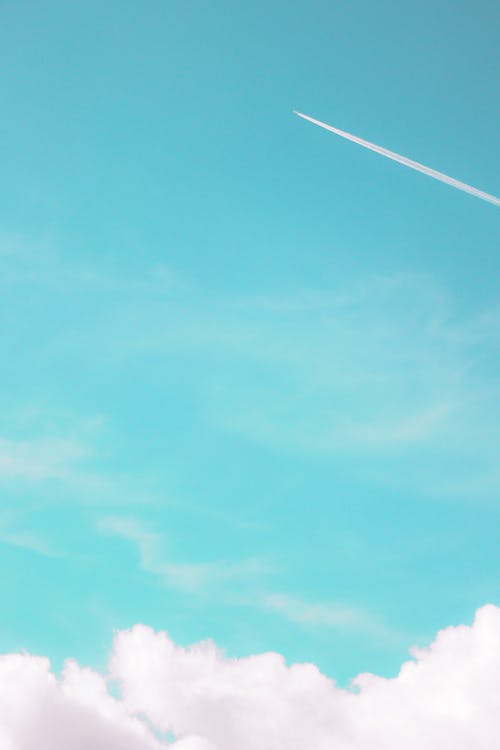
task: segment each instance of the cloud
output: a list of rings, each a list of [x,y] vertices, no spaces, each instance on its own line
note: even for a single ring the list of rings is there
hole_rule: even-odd
[[[450,406],[445,403],[441,403],[413,415],[409,415],[399,421],[388,423],[382,422],[370,424],[345,424],[343,437],[344,445],[351,447],[356,446],[362,450],[368,449],[377,450],[414,443],[423,442],[438,430],[440,424],[445,420],[451,410]]]
[[[328,290],[295,289],[279,295],[213,298],[201,289],[194,295],[190,289],[178,297],[144,299],[140,306],[117,308],[116,314],[91,327],[78,343],[80,352],[88,346],[106,356],[109,339],[120,342],[115,354],[122,361],[140,356],[154,357],[161,371],[167,350],[185,374],[185,383],[203,406],[203,416],[222,432],[237,434],[271,450],[307,457],[335,457],[363,459],[362,476],[379,485],[409,484],[425,491],[426,496],[460,494],[465,482],[474,498],[496,494],[499,486],[491,472],[498,460],[493,448],[498,442],[498,381],[493,365],[499,338],[498,309],[462,310],[459,301],[430,277],[409,272],[386,276],[372,276]],[[360,474],[357,460],[354,471]]]
[[[269,569],[260,559],[251,558],[236,562],[214,562],[188,563],[165,559],[163,552],[163,539],[160,534],[150,531],[140,522],[135,519],[115,517],[108,517],[100,521],[99,530],[125,539],[135,545],[139,553],[140,565],[143,570],[157,577],[167,586],[198,594],[209,588],[234,581],[241,583]]]
[[[0,476],[7,477],[20,477],[32,480],[60,479],[67,480],[72,476],[75,464],[82,460],[86,455],[86,450],[80,442],[74,439],[55,437],[38,437],[33,439],[23,440],[11,440],[0,437]]]
[[[39,535],[26,530],[8,530],[0,529],[0,544],[6,544],[10,546],[18,547],[24,549],[46,556],[54,556],[55,554],[46,540]]]
[[[26,496],[32,502],[36,491],[38,499],[50,492],[50,502],[54,501],[54,487],[60,487],[65,503],[70,499],[79,503],[99,503],[99,506],[135,503],[145,504],[151,502],[154,492],[149,489],[147,477],[141,476],[138,482],[131,474],[118,473],[107,468],[102,459],[103,455],[112,456],[109,446],[110,431],[103,416],[78,417],[56,412],[47,412],[26,405],[11,415],[3,415],[5,424],[3,431],[0,435],[0,485],[15,491],[30,489]]]
[[[107,677],[69,661],[59,677],[52,673],[47,659],[24,654],[11,654],[0,657],[0,750],[79,750],[90,747],[99,750],[243,750],[401,750],[496,750],[500,733],[500,608],[488,605],[477,611],[473,625],[445,628],[428,648],[414,650],[412,659],[403,664],[397,677],[388,679],[369,674],[358,675],[349,689],[342,689],[311,664],[288,665],[278,653],[266,653],[238,659],[227,658],[212,642],[203,642],[185,649],[173,643],[166,634],[140,625],[116,635]]]
[[[41,483],[54,480],[75,485],[90,482],[97,477],[89,470],[89,465],[96,457],[98,453],[96,444],[104,431],[106,419],[101,415],[85,416],[72,416],[59,410],[47,411],[34,404],[26,403],[2,414],[2,429],[0,435],[0,480],[21,480],[33,483]]]
[[[38,533],[32,531],[25,527],[26,522],[22,519],[17,518],[16,514],[6,511],[0,512],[0,545],[3,544],[31,551],[44,556],[58,556],[58,554],[52,547],[47,540]]]
[[[129,715],[122,701],[114,699],[110,694],[104,677],[90,669],[83,669],[74,662],[68,661],[61,676],[57,678],[50,670],[48,659],[28,655],[10,654],[0,657],[0,750],[81,750],[85,748],[103,750],[156,750],[161,747],[145,723]]]
[[[135,518],[109,517],[101,520],[98,525],[100,532],[123,538],[134,545],[138,551],[140,567],[143,571],[156,577],[161,584],[198,597],[207,595],[219,602],[229,602],[232,606],[248,607],[275,614],[302,627],[336,628],[344,631],[352,630],[385,639],[401,638],[400,634],[389,628],[378,617],[363,609],[339,602],[307,602],[299,597],[277,591],[266,591],[266,576],[274,572],[272,566],[257,557],[234,561],[180,562],[167,559],[164,553],[164,540],[161,534],[151,531]]]
[[[148,294],[163,293],[182,289],[188,285],[184,276],[164,263],[159,263],[152,267],[132,274],[127,274],[120,268],[103,264],[89,263],[77,258],[77,253],[62,253],[59,242],[50,236],[34,239],[24,235],[0,232],[0,286],[4,288],[8,287],[45,288],[56,294],[64,295],[90,292],[118,293],[126,296],[142,292]]]
[[[161,266],[148,271],[126,272],[126,278],[115,280],[110,269],[99,268],[103,286],[95,288],[91,299],[81,299],[85,315],[69,320],[63,314],[60,327],[42,326],[38,335],[45,356],[71,362],[76,371],[89,365],[96,378],[120,377],[129,362],[137,369],[137,376],[156,388],[149,373],[183,379],[182,395],[196,404],[195,419],[208,423],[218,433],[242,437],[270,450],[302,457],[343,460],[343,469],[374,486],[402,486],[426,495],[497,499],[499,486],[496,449],[499,439],[498,381],[495,366],[500,329],[499,307],[467,308],[429,275],[409,273],[364,277],[320,289],[288,288],[283,292],[235,297],[228,293],[215,294],[194,283],[162,284],[171,272]],[[81,461],[69,468],[80,484],[96,484],[95,495],[117,494],[103,476],[82,477]],[[4,253],[4,263],[13,263],[19,252]],[[49,470],[68,469],[67,465],[49,464]],[[118,290],[110,307],[109,289]]]
[[[374,636],[395,638],[399,636],[386,626],[376,617],[371,612],[342,603],[328,602],[309,602],[297,597],[279,593],[269,593],[262,598],[262,604],[263,608],[281,615],[290,621],[300,625],[316,627],[332,627],[346,631],[359,631]]]

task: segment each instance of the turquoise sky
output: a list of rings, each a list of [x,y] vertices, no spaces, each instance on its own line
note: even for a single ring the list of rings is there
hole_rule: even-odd
[[[0,401],[0,589],[2,597],[1,651],[24,649],[49,655],[57,667],[67,655],[100,666],[116,629],[141,621],[166,630],[181,644],[211,636],[232,655],[275,649],[291,660],[313,661],[342,683],[362,670],[392,675],[413,643],[426,643],[441,626],[471,620],[475,608],[487,602],[500,603],[498,530],[499,526],[499,209],[350,144],[291,115],[295,108],[410,157],[493,194],[499,195],[498,85],[500,8],[490,1],[274,2],[33,2],[18,0],[0,3],[0,323],[2,359]]]

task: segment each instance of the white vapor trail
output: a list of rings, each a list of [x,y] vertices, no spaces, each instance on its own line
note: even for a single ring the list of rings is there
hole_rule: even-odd
[[[453,178],[422,164],[377,145],[346,132],[313,118],[295,110],[294,114],[340,136],[393,160],[454,187],[500,207],[500,199],[494,196]]]

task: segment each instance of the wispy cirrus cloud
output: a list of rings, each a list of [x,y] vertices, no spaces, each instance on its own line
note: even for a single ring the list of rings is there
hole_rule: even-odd
[[[40,533],[25,526],[30,523],[24,519],[15,518],[13,514],[8,512],[4,512],[0,514],[0,544],[4,544],[33,552],[46,556],[52,557],[58,554],[45,537]]]
[[[154,362],[154,369],[167,375],[172,365],[181,376],[183,392],[196,404],[197,416],[219,432],[241,436],[270,450],[308,457],[343,457],[346,465],[357,456],[363,461],[365,476],[377,484],[411,483],[426,494],[493,499],[500,489],[495,468],[498,462],[500,386],[494,366],[500,334],[498,307],[463,311],[447,289],[430,276],[407,272],[365,277],[327,289],[296,288],[283,293],[246,295],[214,294],[194,283],[173,283],[169,269],[161,266],[116,280],[103,268],[93,270],[105,285],[93,287],[97,300],[105,297],[114,283],[127,293],[114,295],[112,304],[89,306],[68,333],[64,328],[48,336],[43,348],[55,359],[60,356],[70,360],[74,369],[89,362],[98,383],[101,371],[119,377],[130,361],[147,381],[141,362]],[[79,270],[66,260],[53,263],[55,276],[67,266],[77,279]],[[7,267],[12,261],[13,253],[5,255]]]
[[[14,414],[5,415],[0,433],[0,486],[17,496],[26,498],[26,503],[48,502],[52,505],[58,497],[66,504],[71,503],[90,505],[98,503],[103,506],[113,506],[155,502],[154,493],[149,487],[145,476],[138,482],[133,473],[125,474],[108,465],[102,458],[103,454],[110,455],[109,445],[110,435],[106,419],[101,415],[87,417],[49,412],[29,405],[19,406]],[[6,498],[5,507],[9,508],[11,504]]]
[[[81,460],[88,456],[88,451],[85,445],[80,441],[70,437],[42,436],[29,439],[12,439],[0,438],[0,476],[13,478],[17,477],[32,480],[42,480],[51,479],[68,480],[75,475],[75,468]]]
[[[133,544],[138,551],[140,566],[146,572],[153,575],[164,585],[191,593],[206,592],[214,587],[220,590],[231,585],[250,581],[269,571],[269,566],[265,561],[255,558],[238,561],[180,562],[168,559],[164,552],[165,542],[163,535],[150,530],[142,523],[136,519],[117,517],[106,517],[99,522],[98,529],[103,533],[122,538]]]
[[[209,595],[217,601],[239,607],[255,609],[277,615],[299,626],[309,628],[331,628],[344,631],[355,631],[380,638],[400,638],[400,634],[387,626],[375,615],[365,609],[347,603],[307,601],[297,596],[274,590],[268,581],[278,569],[265,560],[254,558],[233,561],[181,562],[169,558],[165,551],[166,543],[163,535],[152,530],[136,519],[120,517],[106,517],[99,522],[98,529],[102,533],[121,538],[131,543],[137,550],[140,568],[146,573],[155,577],[162,586],[180,590],[189,595]]]
[[[20,234],[0,233],[0,287],[29,288],[45,289],[63,294],[83,292],[135,294],[143,292],[148,294],[183,289],[188,286],[187,279],[176,270],[161,262],[154,264],[148,269],[136,275],[130,275],[116,268],[68,257],[68,253],[61,252],[60,241],[50,236],[35,240]]]
[[[318,628],[333,628],[341,631],[358,632],[380,638],[400,639],[401,635],[386,625],[372,613],[363,608],[339,602],[315,602],[291,595],[280,593],[267,593],[261,600],[262,607],[268,611],[277,613],[289,621],[305,627]]]

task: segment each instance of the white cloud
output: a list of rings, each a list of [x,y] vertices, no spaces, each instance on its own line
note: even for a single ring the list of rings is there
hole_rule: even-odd
[[[261,603],[263,608],[278,613],[290,621],[300,625],[316,627],[331,627],[344,630],[359,631],[369,635],[392,639],[401,637],[385,625],[375,616],[366,610],[339,602],[310,602],[298,597],[276,592],[263,596]]]
[[[223,295],[214,298],[204,289],[180,282],[174,295],[159,292],[170,277],[170,270],[159,267],[140,278],[115,280],[102,268],[102,292],[115,285],[127,293],[116,295],[111,311],[98,305],[85,320],[71,327],[71,336],[63,329],[42,342],[51,355],[94,363],[98,376],[101,364],[121,368],[129,358],[153,357],[160,372],[169,372],[171,356],[185,379],[187,397],[192,397],[215,428],[243,436],[270,449],[305,456],[342,456],[346,469],[372,485],[415,488],[426,496],[467,496],[472,499],[498,497],[499,387],[495,366],[500,327],[499,308],[468,310],[430,277],[410,273],[368,278],[323,290],[296,289],[280,296],[235,298]],[[103,476],[87,477],[76,457],[66,462],[38,461],[41,445],[19,446],[15,455],[8,452],[5,471],[66,472],[89,494],[115,494],[116,481],[106,483]],[[19,251],[4,254],[4,263],[12,263]],[[358,472],[358,458],[363,461],[363,472]]]
[[[25,549],[35,553],[47,556],[54,556],[57,554],[45,538],[29,529],[25,528],[23,520],[17,518],[14,514],[5,511],[0,513],[0,544],[4,544]]]
[[[174,269],[164,263],[158,264],[149,269],[138,271],[132,275],[123,273],[123,269],[107,266],[103,262],[98,266],[95,262],[90,265],[83,262],[75,257],[62,252],[58,242],[51,236],[35,239],[19,234],[0,233],[0,286],[33,287],[44,287],[56,293],[66,294],[70,291],[74,293],[90,290],[121,293],[125,295],[139,292],[150,293],[182,289],[187,286],[187,280]]]
[[[381,421],[368,424],[351,424],[347,421],[343,427],[343,446],[350,448],[355,446],[361,449],[369,448],[377,450],[425,441],[430,435],[436,432],[452,411],[452,407],[445,403],[439,403],[426,410],[406,417],[398,421],[387,423]]]
[[[108,517],[99,522],[99,531],[123,538],[135,545],[138,550],[141,568],[161,580],[167,586],[198,594],[204,589],[233,581],[242,582],[268,570],[264,562],[254,557],[235,562],[223,562],[215,561],[188,563],[165,559],[163,552],[163,540],[160,534],[150,531],[141,523],[135,519],[116,517]]]
[[[478,611],[473,626],[452,627],[440,632],[431,647],[413,651],[413,659],[404,664],[396,678],[387,679],[368,674],[357,676],[351,690],[341,689],[311,664],[287,665],[281,655],[270,653],[230,660],[209,641],[185,649],[174,644],[167,635],[140,625],[116,635],[108,678],[70,661],[59,678],[50,672],[48,660],[24,654],[0,656],[0,750],[159,750],[167,747],[178,750],[372,750],[497,750],[500,733],[500,608],[489,605]],[[119,697],[114,699],[109,690],[109,679],[117,680]],[[157,739],[162,733],[177,738],[171,741]]]
[[[229,600],[231,604],[254,608],[274,613],[303,627],[325,627],[357,631],[382,638],[400,638],[399,634],[390,629],[373,614],[362,609],[339,602],[307,602],[298,597],[280,592],[262,590],[262,579],[274,569],[258,558],[250,558],[236,561],[179,562],[166,558],[163,551],[164,545],[163,536],[148,529],[136,519],[117,517],[108,517],[101,520],[98,527],[101,532],[123,538],[135,546],[139,556],[139,563],[142,570],[156,577],[163,585],[197,596],[208,595],[220,602]]]
[[[57,479],[68,479],[71,475],[74,464],[85,457],[86,451],[83,445],[75,440],[56,437],[43,437],[25,440],[12,440],[0,438],[0,476],[9,477],[21,477],[34,480]]]
[[[30,487],[29,497],[33,498],[33,490],[43,495],[49,489],[52,502],[54,485],[64,490],[66,500],[104,505],[149,503],[153,496],[142,476],[138,482],[128,474],[119,474],[103,470],[102,455],[110,449],[103,446],[109,438],[106,428],[106,419],[101,415],[82,418],[39,411],[27,405],[5,419],[7,428],[0,436],[0,485],[16,489]]]
[[[46,540],[39,535],[27,530],[8,530],[0,529],[0,543],[29,550],[45,556],[52,556],[55,554]]]
[[[113,698],[108,691],[105,679],[96,672],[81,668],[74,662],[67,662],[63,674],[58,679],[50,671],[48,659],[26,655],[10,654],[0,657],[0,750],[81,750],[88,748],[100,750],[156,750],[160,747],[144,722],[129,716],[122,702]]]

